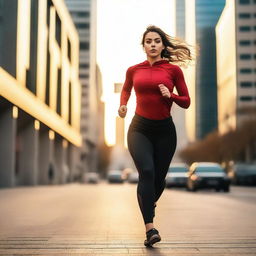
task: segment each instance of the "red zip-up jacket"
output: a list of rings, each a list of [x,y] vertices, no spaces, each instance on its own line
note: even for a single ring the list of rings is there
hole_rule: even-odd
[[[127,105],[131,93],[132,87],[134,87],[136,98],[136,114],[149,119],[158,120],[164,119],[170,117],[170,113],[172,104],[174,102],[183,108],[188,108],[190,104],[190,99],[188,91],[181,68],[177,65],[171,64],[166,60],[161,60],[156,62],[151,66],[149,62],[145,61],[129,68],[126,73],[126,79],[121,92],[120,105]],[[158,84],[164,84],[168,88],[171,93],[171,98],[167,98],[162,95]],[[178,95],[172,93],[175,86]]]

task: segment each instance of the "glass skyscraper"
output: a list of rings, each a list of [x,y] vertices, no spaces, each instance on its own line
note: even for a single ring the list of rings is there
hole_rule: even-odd
[[[176,3],[176,36],[184,40],[185,38],[185,30],[186,32],[185,23],[185,0],[177,0]]]
[[[217,93],[216,58],[216,46],[215,27],[225,5],[225,0],[195,0],[195,12],[196,34],[196,43],[200,48],[200,52],[197,59],[196,72],[196,121],[196,137],[200,139],[210,132],[217,128],[218,119],[217,116]]]

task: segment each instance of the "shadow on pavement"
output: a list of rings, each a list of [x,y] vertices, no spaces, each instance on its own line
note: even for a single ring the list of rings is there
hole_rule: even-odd
[[[161,252],[161,248],[151,247],[146,247],[146,255],[162,256],[167,255],[162,253]]]

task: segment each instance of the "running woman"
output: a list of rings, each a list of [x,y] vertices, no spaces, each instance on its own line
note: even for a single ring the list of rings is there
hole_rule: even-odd
[[[176,39],[171,37],[159,28],[155,26],[148,26],[143,35],[142,44],[148,60],[130,67],[126,73],[126,79],[121,92],[120,105],[118,112],[120,117],[125,118],[127,111],[127,104],[133,87],[135,91],[137,101],[135,114],[130,125],[128,132],[128,148],[139,174],[139,180],[137,188],[137,198],[144,222],[146,231],[146,239],[143,245],[150,247],[161,240],[158,230],[154,227],[153,220],[155,213],[156,203],[160,197],[165,187],[165,179],[168,169],[176,148],[176,130],[170,113],[173,102],[183,108],[188,108],[190,104],[190,99],[188,91],[181,68],[173,63],[183,63],[192,59],[190,50],[185,43],[181,43]],[[174,87],[178,94],[173,93]]]

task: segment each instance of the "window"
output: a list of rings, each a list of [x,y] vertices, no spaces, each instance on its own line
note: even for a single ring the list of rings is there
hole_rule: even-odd
[[[58,44],[60,47],[61,49],[61,21],[58,15],[56,13],[55,17],[56,21],[55,22],[55,36],[56,40],[58,43]]]
[[[83,50],[88,50],[89,48],[89,42],[80,42],[80,49]]]
[[[67,48],[68,58],[71,63],[71,44],[69,38],[67,41]]]
[[[80,64],[79,67],[82,68],[89,68],[89,64],[87,63],[82,63],[84,64]]]
[[[251,41],[249,40],[240,40],[239,42],[240,46],[246,46],[251,45]]]
[[[253,97],[251,96],[240,96],[240,100],[243,101],[252,101],[253,99]]]
[[[252,69],[248,68],[242,68],[241,70],[240,68],[240,73],[243,74],[251,74],[252,73]]]
[[[250,4],[250,0],[239,0],[239,2],[241,5],[246,4]],[[256,0],[254,0],[254,1],[255,1]]]
[[[88,96],[88,93],[83,91],[82,94],[83,99],[84,98]]]
[[[90,24],[88,23],[76,23],[76,27],[79,28],[87,28],[87,30],[90,26]]]
[[[254,26],[254,30],[256,31],[256,26]]]
[[[88,108],[89,106],[89,102],[87,101],[82,101],[82,108]]]
[[[249,13],[239,13],[239,18],[246,19],[251,18],[251,14]]]
[[[74,11],[72,11],[70,12],[72,16],[79,17],[89,17],[90,15],[91,14],[87,11],[79,12]]]
[[[88,127],[82,127],[81,129],[81,133],[82,132],[84,133],[88,131]]]
[[[240,54],[240,59],[243,60],[248,60],[252,59],[252,58],[251,54]]]
[[[239,29],[239,31],[244,32],[246,32],[251,31],[251,27],[249,26],[240,26]]]
[[[82,78],[89,78],[89,75],[87,74],[80,74],[79,77]]]
[[[252,87],[253,85],[253,83],[248,81],[243,81],[245,82],[240,82],[240,86],[242,87],[249,88],[247,87]]]
[[[256,59],[256,54],[254,54],[254,59]]]

